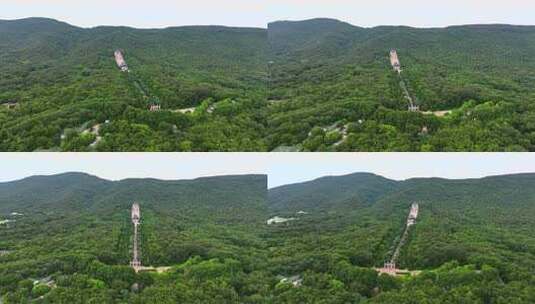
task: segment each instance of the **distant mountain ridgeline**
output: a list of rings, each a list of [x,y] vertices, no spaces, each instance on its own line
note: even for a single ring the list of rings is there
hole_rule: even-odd
[[[454,26],[443,28],[415,28],[404,26],[381,26],[369,28],[360,27],[332,19],[312,19],[303,21],[282,21],[269,23],[268,34],[270,42],[270,55],[276,57],[281,56],[290,60],[299,60],[316,59],[319,63],[342,58],[350,59],[355,63],[365,63],[365,59],[371,60],[384,56],[383,50],[395,49],[400,51],[407,52],[408,60],[413,60],[430,63],[435,62],[450,65],[455,64],[457,67],[467,63],[458,59],[469,60],[472,66],[479,64],[483,65],[492,70],[492,67],[503,67],[504,60],[508,60],[509,64],[522,65],[532,65],[535,59],[530,56],[535,49],[532,43],[535,26],[491,25],[472,25]],[[330,50],[329,57],[320,52]],[[465,58],[455,58],[460,54],[464,54]],[[493,60],[499,57],[503,60]],[[309,61],[312,66],[315,61]]]
[[[477,179],[463,179],[417,178],[400,181],[391,180],[374,174],[366,173],[356,173],[342,176],[329,176],[303,183],[286,185],[269,189],[268,194],[270,208],[275,211],[297,211],[301,208],[331,210],[342,207],[341,211],[362,204],[368,207],[374,207],[378,204],[382,207],[396,202],[404,204],[408,201],[426,201],[448,205],[457,208],[467,207],[467,203],[489,204],[506,208],[515,208],[530,207],[532,202],[535,198],[535,190],[531,187],[535,182],[535,174],[523,174],[494,176]]]
[[[394,225],[400,224],[404,221],[408,206],[413,202],[419,202],[423,220],[454,222],[458,225],[479,225],[499,223],[512,229],[524,227],[531,221],[530,217],[535,211],[535,191],[531,188],[535,181],[535,174],[525,174],[487,177],[480,179],[452,180],[435,178],[421,178],[398,181],[391,180],[368,173],[356,173],[351,175],[323,177],[309,182],[278,187],[268,190],[269,214],[290,217],[301,212],[308,214],[302,218],[314,227],[311,233],[326,219],[332,220],[336,231],[340,232],[356,222],[365,221]]]
[[[50,85],[52,79],[62,85],[74,80],[85,80],[74,76],[91,76],[92,72],[108,77],[113,77],[104,73],[117,70],[112,60],[114,51],[119,48],[124,51],[128,62],[135,66],[140,77],[147,81],[148,87],[163,100],[167,106],[185,107],[202,101],[202,97],[219,97],[233,94],[238,95],[257,86],[261,87],[265,77],[264,67],[265,30],[250,28],[235,28],[212,26],[175,27],[163,29],[137,29],[125,27],[114,27],[78,28],[54,20],[38,18],[2,22],[0,30],[3,38],[0,44],[0,54],[7,65],[2,71],[13,80],[15,74]],[[204,83],[207,96],[195,96],[191,86],[195,82]],[[238,79],[246,80],[248,76],[250,82],[237,83]],[[39,78],[47,75],[58,79]],[[9,73],[12,67],[14,73]]]
[[[186,217],[188,210],[197,216],[201,213],[205,216],[216,215],[223,215],[225,209],[236,209],[235,211],[251,216],[263,210],[265,205],[267,177],[262,175],[226,176],[201,178],[193,180],[173,181],[167,181],[151,179],[130,179],[118,181],[109,181],[81,173],[66,173],[58,175],[30,177],[19,181],[0,183],[0,212],[7,214],[11,212],[30,213],[62,213],[87,212],[100,214],[122,210],[128,210],[133,202],[139,202],[143,208],[150,208],[162,213],[172,214],[181,213]],[[239,217],[240,216],[229,211],[228,215]]]
[[[288,185],[270,189],[268,193],[270,208],[277,210],[287,210],[292,208],[296,211],[303,209],[317,208],[326,210],[335,209],[340,206],[351,208],[359,204],[372,204],[377,201],[380,197],[389,193],[398,188],[396,182],[376,175],[365,173],[357,173],[352,175],[342,176],[323,177],[316,180],[299,184]]]

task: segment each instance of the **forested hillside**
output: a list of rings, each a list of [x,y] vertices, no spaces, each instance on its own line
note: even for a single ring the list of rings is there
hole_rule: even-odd
[[[370,204],[376,201],[381,197],[399,188],[396,182],[377,175],[366,173],[357,173],[345,176],[333,176],[323,177],[313,181],[299,184],[293,184],[270,189],[268,195],[270,202],[270,208],[274,210],[287,210],[289,206],[295,209],[303,208],[310,209],[321,209],[326,210],[344,208],[354,208],[355,202]]]
[[[125,180],[113,182],[78,173],[70,173],[54,176],[31,177],[20,181],[0,184],[0,295],[5,303],[223,303],[230,303],[251,298],[267,289],[264,242],[260,237],[267,216],[266,191],[267,178],[261,175],[227,176],[178,181],[165,181],[146,179]],[[161,274],[146,272],[136,274],[128,265],[131,258],[132,226],[130,219],[130,207],[134,201],[141,205],[141,259],[144,266],[167,266],[173,269]]]
[[[329,19],[318,19],[296,22],[273,22],[265,29],[206,26],[175,27],[163,29],[136,29],[124,27],[79,28],[50,19],[32,18],[12,21],[0,21],[0,150],[20,151],[49,150],[84,151],[392,151],[535,151],[534,101],[535,96],[535,27],[504,25],[475,25],[425,29],[387,26],[364,28]],[[121,72],[113,58],[114,50],[120,50],[128,65],[128,72]],[[401,73],[394,72],[389,59],[389,51],[396,50],[401,62]],[[407,111],[409,98],[419,107],[419,111]],[[148,111],[151,105],[161,106],[160,111]]]
[[[469,180],[419,179],[396,182],[368,174],[355,174],[346,176],[322,178],[311,182],[269,189],[270,214],[291,220],[269,227],[267,238],[269,249],[269,267],[279,274],[300,279],[298,288],[282,283],[274,291],[279,302],[288,303],[531,303],[535,301],[535,221],[535,174],[491,177]],[[373,267],[380,267],[390,258],[403,230],[410,206],[414,201],[420,204],[420,214],[400,254],[397,267],[421,272],[413,276],[394,277],[377,274]],[[347,187],[348,182],[353,183],[354,189]]]
[[[18,181],[0,184],[0,294],[4,303],[270,303],[509,303],[531,303],[535,301],[535,195],[533,174],[502,176],[466,180],[422,179],[396,181],[365,173],[326,177],[309,182],[266,190],[266,175],[227,176],[178,181],[135,179],[111,182],[77,172],[54,176],[37,176]],[[399,276],[378,275],[377,268],[390,258],[403,231],[410,205],[415,202],[420,205],[420,213],[400,252],[396,267],[413,271],[413,275]],[[128,265],[131,258],[132,228],[129,211],[134,200],[141,205],[140,246],[143,266],[166,267],[164,272],[135,272]]]
[[[0,21],[0,103],[6,106],[0,107],[0,150],[20,151],[53,150],[84,151],[88,150],[107,151],[261,151],[267,148],[264,142],[265,113],[267,32],[263,29],[218,27],[178,27],[162,29],[137,29],[122,27],[79,28],[50,19],[32,18],[12,21]],[[114,60],[114,50],[122,51],[130,72],[121,72]],[[161,105],[160,111],[149,112],[150,105]]]
[[[316,19],[298,22],[274,22],[268,26],[270,83],[269,88],[270,118],[269,149],[317,151],[519,151],[534,150],[535,143],[533,119],[535,115],[535,27],[502,25],[478,25],[423,29],[387,26],[364,28],[329,19]],[[396,73],[390,64],[389,51],[396,50],[401,62],[401,74]],[[409,112],[404,87],[421,111]]]

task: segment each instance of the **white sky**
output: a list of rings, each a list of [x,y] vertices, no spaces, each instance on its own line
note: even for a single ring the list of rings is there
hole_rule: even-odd
[[[517,173],[535,173],[535,153],[306,153],[293,153],[279,158],[275,161],[270,162],[268,171],[270,188],[286,184],[302,182],[329,175],[342,175],[360,172],[371,172],[392,179],[400,180],[417,177],[438,177],[454,179],[471,178]]]
[[[267,27],[266,10],[263,6],[269,0],[135,0],[0,0],[0,19],[16,19],[28,17],[45,17],[57,19],[75,25],[85,27],[91,27],[99,25],[121,25],[142,28],[155,28],[185,25],[217,25],[263,27]]]
[[[535,1],[531,0],[459,0],[437,1],[411,0],[396,1],[388,0],[215,0],[58,0],[0,0],[0,19],[15,19],[27,17],[48,17],[85,27],[100,25],[124,25],[144,28],[186,25],[202,25],[215,24],[233,26],[267,27],[267,22],[279,20],[299,20],[320,17],[336,18],[360,26],[393,25],[407,25],[421,27],[444,26],[456,24],[490,23],[535,24]]]
[[[252,174],[265,174],[266,170],[253,154],[243,153],[230,154],[226,153],[0,153],[0,182],[15,180],[34,175],[49,175],[70,172],[83,172],[111,180],[118,180],[128,178],[154,178],[171,180],[182,179],[191,179],[206,176]]]
[[[33,175],[48,175],[69,172],[84,172],[104,178],[114,180],[130,178],[188,179],[205,176],[240,174],[269,174],[269,188],[281,185],[306,181],[328,175],[341,175],[359,172],[369,172],[397,180],[418,177],[471,178],[516,173],[535,173],[535,153],[529,153],[311,153],[0,153],[0,182],[10,181]]]
[[[531,25],[535,24],[535,0],[509,0],[505,1],[495,0],[402,0],[398,1],[388,0],[269,0],[268,16],[269,20],[300,20],[321,17],[328,17],[348,22],[355,25],[367,27],[381,25],[405,25],[419,27],[441,27],[451,25],[483,23],[493,23],[524,24]]]

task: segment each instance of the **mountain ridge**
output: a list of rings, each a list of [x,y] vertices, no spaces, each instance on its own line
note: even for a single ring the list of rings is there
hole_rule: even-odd
[[[31,180],[36,179],[48,178],[63,177],[75,177],[80,176],[93,177],[103,181],[114,182],[129,181],[142,180],[164,182],[168,181],[172,182],[177,181],[193,181],[201,179],[209,179],[221,177],[231,177],[254,176],[265,176],[265,174],[227,174],[215,175],[203,176],[191,178],[167,179],[156,178],[148,177],[124,178],[118,179],[112,179],[101,177],[95,174],[92,174],[80,171],[69,171],[64,173],[44,174],[38,174],[12,180],[0,182],[0,184],[12,183],[22,181],[29,179]]]
[[[513,173],[499,174],[495,174],[487,175],[480,177],[454,178],[440,177],[436,176],[424,177],[412,177],[403,179],[399,179],[389,178],[377,173],[366,172],[362,171],[363,172],[357,172],[345,174],[335,175],[327,175],[300,182],[281,185],[269,189],[274,189],[294,185],[299,185],[313,182],[318,181],[323,179],[327,179],[341,177],[346,177],[363,175],[363,176],[367,175],[379,177],[392,181],[397,182],[404,182],[414,180],[428,180],[451,181],[467,181],[474,180],[497,179],[502,178],[522,176],[527,177],[535,176],[535,172]]]
[[[478,178],[452,179],[431,177],[432,178],[411,178],[404,180],[392,180],[378,175],[366,173],[356,173],[340,176],[328,176],[305,182],[280,186],[268,190],[268,202],[273,212],[285,212],[309,209],[334,210],[340,211],[369,206],[378,205],[378,213],[381,208],[390,209],[398,205],[402,206],[411,201],[427,200],[440,201],[440,195],[455,197],[466,200],[472,200],[477,197],[486,197],[490,202],[503,203],[512,198],[524,204],[535,198],[535,191],[530,191],[529,186],[535,183],[535,173],[526,173],[495,175]]]
[[[26,211],[34,209],[41,210],[53,208],[67,212],[77,212],[81,210],[101,211],[118,207],[127,207],[134,201],[146,201],[157,210],[165,210],[165,208],[183,208],[189,206],[224,208],[228,206],[240,206],[246,208],[251,208],[255,206],[262,208],[259,204],[263,199],[267,183],[267,176],[259,174],[227,175],[178,180],[136,179],[128,179],[113,181],[103,179],[83,173],[67,173],[48,176],[36,176],[12,182],[0,183],[0,210],[5,212],[16,209]],[[253,204],[247,207],[248,198],[252,200]]]
[[[428,27],[424,26],[413,26],[400,24],[398,25],[383,25],[365,26],[361,26],[345,21],[339,19],[329,18],[323,18],[314,18],[299,20],[278,20],[267,23],[272,25],[285,24],[287,25],[300,23],[305,24],[318,24],[320,23],[336,25],[348,25],[352,27],[363,29],[393,28],[421,29],[446,29],[459,27],[463,27],[486,28],[504,27],[519,28],[534,28],[535,24],[531,25],[518,24],[500,23],[476,23],[458,24],[454,24],[443,26],[432,26]]]
[[[211,25],[173,25],[162,27],[152,27],[148,28],[131,26],[123,25],[97,25],[88,27],[75,25],[70,23],[53,18],[43,17],[26,17],[28,18],[10,19],[0,19],[0,23],[22,23],[31,24],[35,25],[36,23],[41,24],[54,24],[67,26],[73,28],[84,30],[87,30],[103,28],[103,29],[110,28],[126,29],[137,30],[145,30],[149,31],[154,30],[162,30],[182,28],[207,28],[248,29],[266,29],[261,27],[238,26],[220,25],[215,24]]]

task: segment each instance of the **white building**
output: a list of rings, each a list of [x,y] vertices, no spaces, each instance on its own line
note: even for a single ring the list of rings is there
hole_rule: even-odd
[[[140,208],[138,203],[134,203],[132,206],[131,213],[132,222],[137,225],[138,223],[139,225],[140,215]]]
[[[124,72],[128,71],[128,67],[126,62],[120,50],[116,50],[114,53],[116,63],[119,68]]]
[[[399,73],[401,73],[401,67],[399,58],[396,50],[392,49],[390,52],[390,59],[393,69]]]
[[[417,203],[413,203],[411,206],[410,212],[409,215],[407,222],[408,225],[414,225],[418,216],[419,210],[419,206]]]

